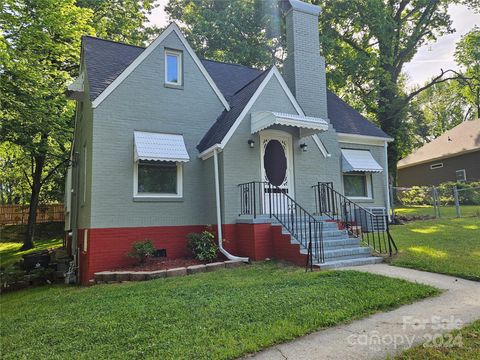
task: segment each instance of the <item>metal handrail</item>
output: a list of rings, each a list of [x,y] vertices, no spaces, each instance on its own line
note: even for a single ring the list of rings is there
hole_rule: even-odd
[[[388,252],[389,256],[398,252],[397,247],[389,230],[389,223],[388,214],[378,215],[363,207],[349,199],[342,194],[333,189],[333,183],[319,183],[311,187],[315,190],[315,201],[317,214],[326,216],[335,221],[347,230],[350,235],[359,238],[365,243],[379,253],[383,254]]]
[[[313,263],[324,263],[324,250],[322,233],[323,231],[323,223],[319,221],[292,198],[287,194],[287,190],[274,185],[269,182],[252,181],[238,185],[240,192],[240,215],[251,215],[254,219],[261,215],[267,215],[271,218],[275,218],[307,251],[307,257],[306,268],[313,269]]]

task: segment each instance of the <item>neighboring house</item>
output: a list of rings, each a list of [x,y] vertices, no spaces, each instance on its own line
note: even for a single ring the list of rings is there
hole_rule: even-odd
[[[91,37],[83,37],[79,78],[69,88],[70,96],[78,101],[71,167],[66,183],[66,229],[72,232],[72,250],[77,256],[81,283],[87,283],[96,271],[107,270],[124,265],[130,260],[125,256],[134,241],[150,239],[171,258],[187,256],[186,234],[203,230],[207,224],[213,224],[225,242],[222,251],[227,258],[246,257],[256,260],[275,257],[303,264],[306,258],[304,247],[297,245],[265,216],[252,219],[252,194],[238,184],[261,180],[273,183],[274,188],[261,188],[261,195],[253,199],[260,215],[279,210],[275,203],[287,199],[286,194],[310,214],[317,212],[313,186],[321,182],[333,183],[333,188],[364,206],[388,208],[387,164],[386,149],[391,138],[335,95],[326,90],[325,64],[320,52],[318,29],[319,8],[296,0],[290,0],[286,20],[288,54],[282,75],[276,67],[262,70],[198,58],[174,22],[146,48],[132,46]],[[332,267],[353,263],[344,260],[357,258],[359,263],[377,262],[375,258],[335,228],[330,235],[339,237],[332,245],[351,244],[338,260],[329,252]]]
[[[404,187],[426,185],[437,185],[444,182],[453,181],[476,181],[480,180],[480,119],[470,121],[466,121],[449,130],[434,140],[424,145],[408,156],[399,161],[397,165],[398,171],[398,186]]]

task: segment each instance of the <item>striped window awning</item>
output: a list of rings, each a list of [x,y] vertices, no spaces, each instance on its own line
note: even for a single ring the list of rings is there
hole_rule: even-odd
[[[383,171],[383,169],[373,157],[370,151],[366,150],[346,149],[342,149],[342,170],[344,173],[349,172],[370,172],[374,173]]]
[[[282,125],[300,128],[300,136],[303,137],[310,136],[328,130],[328,122],[320,118],[291,114],[268,111],[262,111],[260,112],[256,112],[251,115],[251,133],[253,134],[276,125]]]
[[[141,160],[160,161],[183,162],[189,162],[189,156],[185,144],[183,136],[178,134],[170,134],[134,131],[135,161]]]

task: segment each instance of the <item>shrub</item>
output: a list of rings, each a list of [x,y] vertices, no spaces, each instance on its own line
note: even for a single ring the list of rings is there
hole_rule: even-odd
[[[0,270],[0,290],[3,290],[8,288],[20,282],[24,281],[26,273],[23,269],[19,269],[13,266],[10,266],[2,270]]]
[[[443,183],[437,186],[437,189],[440,205],[454,205],[454,195],[453,190],[455,185],[459,191],[459,200],[460,204],[469,205],[480,205],[480,190],[477,188],[480,187],[480,182],[472,182],[468,183],[460,182],[452,182]],[[414,186],[408,190],[399,190],[396,195],[398,200],[401,205],[409,206],[420,205],[432,205],[433,201],[432,194],[432,186]]]
[[[209,230],[205,230],[200,233],[191,233],[187,235],[188,241],[188,247],[191,252],[196,259],[203,261],[212,262],[217,258],[218,248],[214,241],[214,236]]]
[[[139,262],[141,264],[145,263],[147,259],[148,258],[154,254],[155,249],[151,240],[144,240],[146,241],[141,241],[133,243],[132,247],[132,251],[127,254],[130,257],[136,258]]]
[[[400,204],[407,206],[432,204],[431,188],[427,187],[414,186],[409,190],[403,190],[397,192],[397,196]]]

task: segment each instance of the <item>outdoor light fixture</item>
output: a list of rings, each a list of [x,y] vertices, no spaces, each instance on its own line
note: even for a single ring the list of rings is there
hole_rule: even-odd
[[[250,148],[254,148],[255,142],[254,140],[250,139],[249,141],[248,139],[248,144]]]
[[[307,144],[303,143],[301,144],[300,145],[300,149],[304,152],[308,151],[307,150]]]

